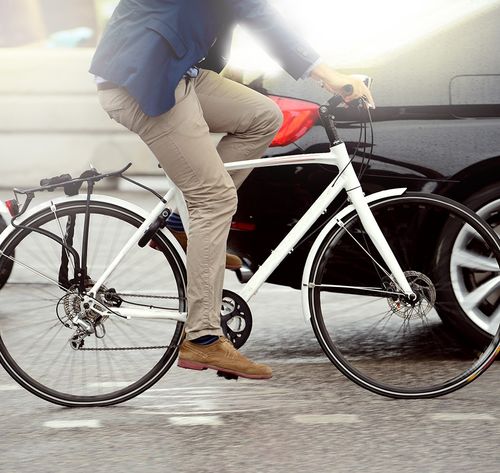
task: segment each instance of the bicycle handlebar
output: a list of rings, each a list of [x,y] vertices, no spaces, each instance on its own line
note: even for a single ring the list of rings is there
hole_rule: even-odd
[[[344,96],[352,95],[354,89],[351,84],[346,84],[342,90],[343,94],[334,95],[325,105],[320,106],[319,111],[320,118],[327,134],[331,146],[341,141],[340,137],[336,128],[334,114],[336,108],[344,101]],[[365,104],[365,101],[361,98],[347,104],[348,106],[360,108]],[[356,76],[363,81],[368,88],[371,86],[372,80],[369,76]]]
[[[344,102],[344,98],[343,96],[339,94],[332,97],[328,102],[328,106],[330,110],[332,110],[336,108],[343,102]],[[353,91],[353,87],[351,84],[347,84],[347,85],[343,87],[343,90],[346,95],[351,95]]]
[[[341,104],[344,100],[344,96],[350,96],[353,92],[353,86],[350,84],[346,84],[342,90],[343,94],[339,94],[334,96],[328,101],[327,106],[330,112],[331,112]],[[373,81],[371,77],[364,75],[358,75],[353,76],[363,81],[366,86],[370,89]],[[353,107],[361,107],[364,103],[364,99],[358,99],[351,102],[347,103],[348,106]]]

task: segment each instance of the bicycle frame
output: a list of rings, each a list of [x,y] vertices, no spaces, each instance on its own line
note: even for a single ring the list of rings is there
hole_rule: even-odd
[[[233,170],[303,164],[315,164],[334,165],[339,169],[339,173],[260,267],[238,294],[247,302],[253,297],[261,286],[301,239],[339,194],[342,190],[346,190],[352,206],[359,216],[365,230],[386,264],[402,292],[411,299],[414,295],[401,268],[373,216],[368,204],[379,194],[387,195],[387,190],[370,197],[365,197],[344,143],[338,141],[331,149],[329,153],[298,155],[235,162],[225,164],[225,168],[229,171]],[[95,311],[97,303],[94,298],[100,288],[115,269],[128,251],[137,244],[148,228],[168,205],[161,201],[136,231],[110,265],[96,282],[86,297],[86,302],[92,305]],[[123,308],[113,308],[114,313],[129,318],[161,318],[184,321],[187,314],[183,313],[173,314],[165,309]],[[163,199],[168,203],[175,202],[179,209],[181,217],[187,229],[187,213],[181,192],[173,185]],[[332,218],[340,224],[342,211]],[[395,191],[400,194],[405,191],[400,189]],[[111,314],[100,312],[104,315]]]

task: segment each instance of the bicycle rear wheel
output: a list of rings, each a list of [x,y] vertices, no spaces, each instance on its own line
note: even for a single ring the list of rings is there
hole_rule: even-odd
[[[13,378],[32,393],[51,402],[67,406],[93,406],[119,403],[139,394],[159,380],[175,361],[183,324],[172,320],[126,319],[113,315],[96,323],[96,332],[80,341],[75,339],[76,327],[72,322],[73,315],[81,310],[81,296],[71,280],[74,270],[71,257],[66,262],[62,245],[53,239],[28,229],[17,229],[0,246],[0,264],[4,261],[14,261],[11,277],[0,292],[0,361]],[[185,296],[186,276],[183,262],[173,246],[163,235],[155,235],[155,241],[158,251],[148,246],[132,248],[95,297],[111,309],[144,306],[167,308],[176,312],[185,310]],[[111,203],[92,201],[90,208],[90,230],[88,251],[87,288],[92,286],[143,220],[141,216],[132,211]],[[81,256],[85,210],[85,201],[76,200],[58,204],[55,213],[50,209],[42,210],[25,222],[25,226],[48,231],[70,242]]]
[[[485,334],[481,341],[473,344],[450,323],[450,314],[464,305],[453,289],[457,284],[451,278],[458,263],[482,274],[474,298],[488,298],[500,288],[500,247],[497,239],[489,227],[465,207],[448,199],[432,195],[409,193],[403,196],[375,202],[370,205],[372,211],[418,298],[416,304],[405,299],[367,235],[356,213],[350,214],[339,227],[333,227],[320,244],[308,278],[307,295],[313,329],[326,355],[348,378],[365,388],[385,396],[405,398],[435,397],[451,392],[471,382],[491,364],[498,350],[500,313],[498,305],[490,310],[491,317],[496,319],[496,336]],[[447,238],[460,241],[461,257],[450,253],[454,245],[439,240],[445,227]]]

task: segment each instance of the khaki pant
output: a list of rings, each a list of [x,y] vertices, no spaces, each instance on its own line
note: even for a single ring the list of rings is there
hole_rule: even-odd
[[[137,102],[123,88],[99,90],[99,98],[102,106],[112,118],[140,136],[152,151],[167,174],[184,194],[189,212],[190,225],[187,255],[188,303],[188,317],[185,329],[187,340],[206,335],[221,335],[220,318],[225,262],[226,245],[231,221],[237,206],[236,188],[240,186],[251,170],[239,170],[229,175],[223,166],[224,162],[260,158],[281,126],[282,116],[278,107],[268,98],[242,85],[220,76],[212,71],[200,70],[199,77],[192,79],[182,79],[175,90],[176,105],[165,114],[155,117],[149,117],[142,112]],[[228,133],[215,147],[209,132]]]

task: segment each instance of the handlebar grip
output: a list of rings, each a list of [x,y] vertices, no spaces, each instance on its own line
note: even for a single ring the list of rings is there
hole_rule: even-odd
[[[350,84],[348,84],[343,87],[343,92],[344,92],[346,96],[348,96],[352,94],[354,90],[352,85]]]
[[[329,109],[333,111],[333,110],[341,104],[344,100],[344,99],[343,95],[338,94],[333,97],[328,101]],[[346,84],[342,89],[344,94],[347,96],[351,95],[353,92],[353,86],[350,84]]]
[[[337,108],[343,101],[343,97],[340,95],[335,95],[335,96],[331,98],[328,102],[328,109],[333,112],[335,108]]]

